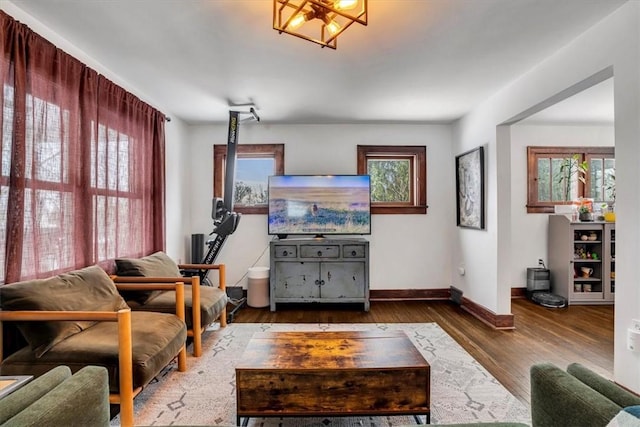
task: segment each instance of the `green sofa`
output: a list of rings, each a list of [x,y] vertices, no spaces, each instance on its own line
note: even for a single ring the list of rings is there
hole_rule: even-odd
[[[110,414],[107,368],[95,366],[87,366],[72,375],[69,366],[59,366],[34,379],[19,389],[4,397],[0,402],[0,426],[11,427],[76,426],[90,426],[94,427],[109,426]]]
[[[626,390],[585,367],[577,363],[570,364],[565,371],[550,363],[532,365],[530,370],[531,384],[531,403],[532,423],[533,427],[579,426],[590,427],[605,426],[626,407],[640,405],[640,397]]]

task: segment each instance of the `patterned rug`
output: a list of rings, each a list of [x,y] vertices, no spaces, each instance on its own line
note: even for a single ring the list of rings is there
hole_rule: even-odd
[[[135,398],[135,425],[140,426],[201,425],[232,426],[236,424],[235,401],[235,365],[254,332],[268,331],[369,330],[403,330],[416,346],[431,366],[431,424],[472,422],[515,421],[530,424],[530,414],[528,408],[513,396],[457,343],[435,323],[395,324],[256,324],[232,323],[225,328],[209,330],[203,337],[203,356],[199,358],[188,356],[186,372],[178,372],[175,365],[170,365]],[[416,425],[418,421],[412,416],[388,417],[282,418],[251,418],[248,426],[261,427],[327,427]],[[119,416],[111,421],[112,426],[119,426]]]

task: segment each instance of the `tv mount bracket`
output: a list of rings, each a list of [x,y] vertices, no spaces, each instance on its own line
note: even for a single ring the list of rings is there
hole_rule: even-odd
[[[212,216],[214,227],[209,236],[215,234],[215,238],[207,240],[208,250],[201,263],[213,265],[228,236],[234,233],[240,220],[241,214],[233,212],[235,181],[235,170],[237,155],[238,123],[250,120],[260,121],[253,104],[235,104],[232,106],[252,106],[248,111],[229,111],[230,115],[228,131],[225,176],[224,198],[212,198]],[[206,286],[213,286],[207,277],[210,270],[206,269],[182,270],[183,275],[192,276],[198,275],[202,284]],[[238,299],[232,298],[228,299],[235,306],[228,314],[227,322],[232,322],[236,312],[247,302],[245,296]],[[250,114],[251,118],[239,119],[242,114]]]

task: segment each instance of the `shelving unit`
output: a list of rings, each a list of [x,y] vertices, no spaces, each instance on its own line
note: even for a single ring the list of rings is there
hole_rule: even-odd
[[[610,304],[614,303],[615,281],[615,223],[599,222],[573,222],[563,215],[549,215],[549,222],[548,254],[551,279],[552,292],[565,297],[570,304]]]

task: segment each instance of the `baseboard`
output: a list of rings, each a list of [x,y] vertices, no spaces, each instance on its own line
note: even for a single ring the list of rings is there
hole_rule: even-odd
[[[526,298],[526,294],[527,288],[525,287],[515,287],[511,288],[511,298],[513,299]]]
[[[370,290],[370,301],[397,300],[448,300],[450,297],[450,289],[399,289],[397,290]]]
[[[392,290],[370,290],[370,301],[399,300],[434,300],[449,301],[452,297],[452,289],[440,288],[438,289],[414,289]],[[456,298],[455,303],[459,303],[460,307],[484,323],[493,328],[502,330],[515,329],[514,314],[497,314],[477,303],[463,296],[462,292],[454,293]],[[512,298],[514,293],[519,294],[520,291],[513,291],[521,288],[512,288]]]
[[[493,328],[502,330],[515,329],[514,314],[497,314],[481,305],[476,303],[465,297],[462,297],[462,303],[461,305],[462,309],[466,311],[484,323]]]

